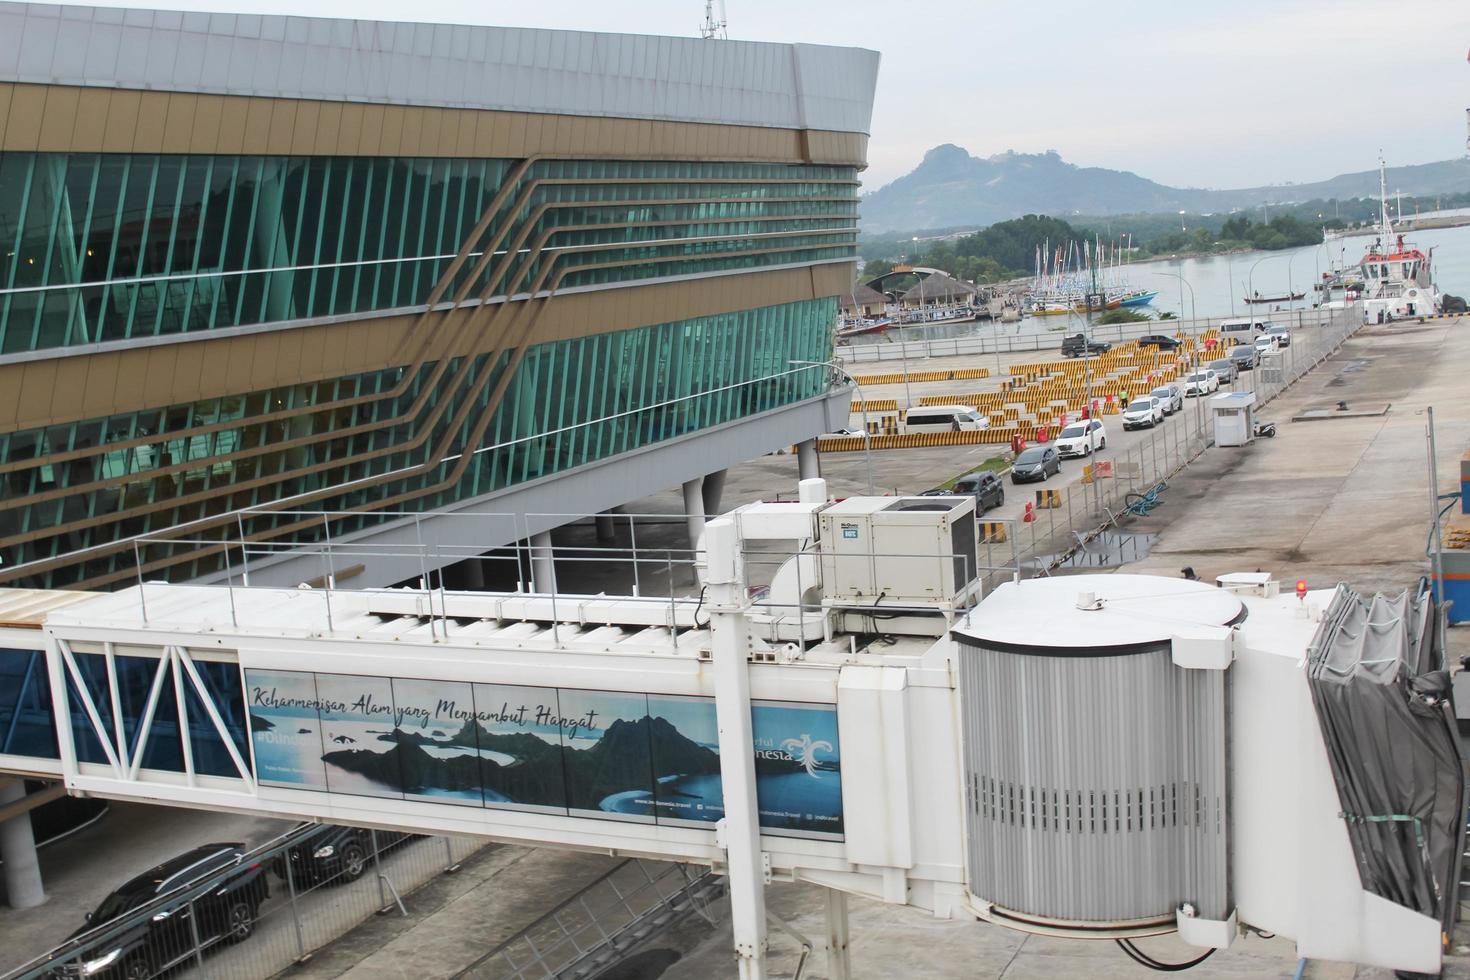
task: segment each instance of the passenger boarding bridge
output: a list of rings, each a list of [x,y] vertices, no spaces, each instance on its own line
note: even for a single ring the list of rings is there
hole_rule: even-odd
[[[1226,947],[1253,929],[1295,938],[1302,955],[1434,973],[1453,917],[1463,812],[1411,786],[1402,801],[1353,796],[1371,752],[1334,739],[1332,699],[1351,696],[1356,665],[1387,662],[1347,640],[1395,619],[1405,675],[1419,673],[1430,600],[1402,597],[1391,615],[1344,590],[1281,595],[1265,575],[1218,586],[1145,576],[1093,575],[1011,582],[980,599],[972,500],[954,497],[828,499],[822,480],[808,480],[797,502],[750,504],[708,524],[698,567],[703,586],[689,598],[144,584],[113,594],[0,592],[0,770],[57,778],[74,794],[608,852],[707,865],[728,876],[741,977],[765,976],[765,883],[796,880],[826,886],[838,911],[849,894],[1061,937],[1126,938],[1176,931],[1199,947]],[[1420,726],[1417,747],[1427,768],[1443,762],[1445,711],[1431,703],[1412,718],[1385,708],[1386,725]],[[748,588],[753,554],[787,549],[768,587]],[[1411,883],[1359,873],[1378,864],[1411,870]],[[1318,690],[1321,665],[1341,683],[1336,695]],[[845,946],[832,949],[831,975],[846,976]]]

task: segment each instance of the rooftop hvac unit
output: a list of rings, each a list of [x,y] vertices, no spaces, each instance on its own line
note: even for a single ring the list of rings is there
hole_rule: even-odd
[[[964,604],[978,584],[974,498],[966,496],[929,496],[921,497],[855,497],[831,505],[819,514],[824,602],[831,606],[922,608],[950,611]]]
[[[968,885],[973,901],[992,918],[1030,931],[1124,935],[1174,928],[1181,915],[1223,933],[1231,916],[1227,858],[1225,669],[1233,653],[1233,625],[1244,608],[1236,596],[1203,583],[1147,576],[1087,575],[1004,583],[952,631],[958,642],[966,809]]]

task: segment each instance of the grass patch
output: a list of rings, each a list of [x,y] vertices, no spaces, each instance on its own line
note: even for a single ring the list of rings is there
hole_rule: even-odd
[[[965,476],[982,471],[989,471],[997,473],[1003,473],[1010,469],[1011,463],[1005,456],[993,456],[979,464],[956,475],[945,482],[938,485],[937,489],[951,490],[959,480]]]

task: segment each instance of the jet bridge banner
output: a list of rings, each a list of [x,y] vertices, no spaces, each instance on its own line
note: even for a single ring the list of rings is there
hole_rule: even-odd
[[[712,698],[249,669],[244,672],[257,780],[262,784],[337,793],[512,809],[679,826],[709,825],[724,816],[715,703]],[[752,704],[758,807],[763,831],[777,835],[841,839],[843,831],[840,752],[835,704],[759,701]]]

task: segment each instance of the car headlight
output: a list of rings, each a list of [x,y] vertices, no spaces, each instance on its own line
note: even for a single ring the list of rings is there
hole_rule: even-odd
[[[332,857],[335,853],[335,849],[333,845],[325,845],[313,851],[313,857],[319,859],[324,859]]]
[[[93,975],[106,969],[118,960],[122,954],[122,948],[117,948],[96,959],[85,961],[82,965],[83,975]]]

